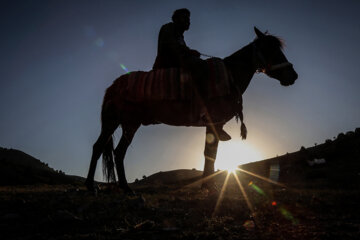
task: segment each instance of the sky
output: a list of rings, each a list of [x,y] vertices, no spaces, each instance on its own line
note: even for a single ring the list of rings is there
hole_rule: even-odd
[[[34,1],[0,1],[0,147],[19,149],[68,174],[86,176],[90,162],[92,147],[100,132],[100,112],[104,92],[116,78],[125,73],[120,64],[125,66],[131,71],[150,71],[156,56],[158,31],[163,24],[170,22],[173,11],[179,8],[188,8],[191,12],[191,27],[184,35],[187,46],[206,54],[223,58],[255,40],[254,26],[284,39],[286,44],[284,52],[300,76],[293,86],[282,87],[278,81],[261,74],[255,75],[243,97],[245,122],[248,128],[248,138],[244,143],[240,139],[240,128],[233,119],[223,128],[234,138],[229,142],[220,142],[217,165],[225,155],[240,163],[247,157],[239,151],[229,155],[229,147],[241,149],[255,149],[259,160],[299,150],[301,146],[309,147],[335,137],[338,133],[350,131],[360,126],[360,81],[359,77],[360,31],[360,2],[355,0],[337,1],[277,1],[240,1],[192,1],[126,0],[110,1],[81,0],[71,1],[38,0]],[[175,169],[203,169],[204,160],[205,128],[154,125],[139,128],[125,158],[126,176],[130,182],[145,175]],[[96,176],[96,180],[102,180],[101,165],[99,160]],[[121,133],[119,129],[114,135],[118,141]]]

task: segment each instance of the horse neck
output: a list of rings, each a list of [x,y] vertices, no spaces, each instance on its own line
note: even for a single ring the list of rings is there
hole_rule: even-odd
[[[223,59],[226,66],[231,73],[233,77],[235,86],[239,90],[240,94],[243,94],[247,88],[256,70],[256,67],[254,63],[253,54],[253,48],[251,43],[249,44],[233,54]]]

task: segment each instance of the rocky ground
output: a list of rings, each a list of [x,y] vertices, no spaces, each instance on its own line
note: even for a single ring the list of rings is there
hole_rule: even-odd
[[[153,185],[133,184],[132,188],[137,191],[137,196],[126,196],[109,185],[103,186],[97,195],[87,192],[82,186],[62,185],[51,186],[47,185],[20,187],[0,187],[0,239],[190,239],[360,239],[360,190],[353,188],[302,189],[277,186],[255,178],[251,179],[239,174],[239,178],[248,197],[248,204],[234,178],[230,176],[226,190],[221,198],[221,185],[218,191],[211,192],[199,189],[199,185],[195,184],[188,187],[176,185]]]
[[[360,127],[353,132],[339,134],[337,138],[307,149],[302,148],[297,152],[266,160],[241,166],[242,170],[237,172],[238,182],[234,176],[222,171],[213,179],[219,188],[212,191],[200,190],[202,171],[190,170],[176,170],[168,172],[159,172],[130,185],[136,191],[136,196],[127,196],[110,184],[102,184],[97,194],[86,191],[82,184],[83,178],[66,175],[51,168],[21,151],[0,148],[0,239],[159,239],[300,239],[360,239]],[[23,183],[32,184],[22,187]]]

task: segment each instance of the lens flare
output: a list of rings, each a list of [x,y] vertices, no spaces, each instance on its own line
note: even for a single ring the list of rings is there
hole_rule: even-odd
[[[234,174],[235,179],[246,202],[248,207],[251,212],[252,215],[254,211],[251,203],[246,193],[244,188],[241,183],[239,177],[238,178],[237,174]]]
[[[94,37],[96,36],[96,32],[93,26],[85,26],[84,28],[84,32],[87,37]]]
[[[224,195],[228,182],[230,174],[227,174],[226,179],[225,177],[224,185],[223,185],[219,196],[214,210],[212,215],[213,217],[216,216],[217,213],[220,205],[224,197]]]
[[[206,136],[206,142],[210,144],[211,144],[215,141],[215,137],[214,134],[210,133],[207,133]]]
[[[202,178],[194,182],[184,186],[184,187],[181,188],[181,189],[194,187],[195,186],[199,184],[206,183],[208,181],[209,181],[216,176],[226,171],[222,170],[222,171],[218,171],[204,178]]]
[[[249,231],[254,229],[255,228],[255,224],[254,221],[250,220],[246,220],[243,225],[244,228]]]
[[[126,67],[125,65],[121,64],[120,65],[120,66],[128,75],[130,72]]]
[[[282,207],[279,208],[281,214],[287,219],[290,220],[295,226],[298,222],[298,220],[294,218],[292,214],[284,208]]]
[[[104,45],[104,40],[100,37],[95,40],[95,45],[99,47],[103,47]]]
[[[257,174],[251,172],[243,169],[239,168],[239,171],[243,172],[252,176],[256,177],[260,179],[268,182],[282,187],[286,187],[285,185],[274,181],[270,179]]]
[[[265,192],[259,187],[256,185],[251,181],[249,184],[249,186],[253,188],[255,191],[264,196],[266,196]]]
[[[293,216],[289,211],[284,208],[285,207],[280,206],[279,209],[280,212],[286,219],[291,221],[294,225],[298,224],[298,220],[295,218]],[[262,189],[257,186],[251,181],[250,181],[248,185],[252,188],[258,193],[264,196],[268,199],[269,199],[268,197]],[[278,203],[276,201],[272,201],[271,204],[273,207],[278,206]]]

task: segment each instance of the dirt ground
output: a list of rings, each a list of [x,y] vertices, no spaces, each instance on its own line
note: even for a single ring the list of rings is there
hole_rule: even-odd
[[[349,188],[322,189],[304,189],[283,187],[257,180],[240,179],[247,198],[243,196],[242,192],[234,177],[230,176],[226,190],[222,192],[220,186],[218,191],[211,192],[200,189],[198,185],[190,187],[178,186],[162,186],[131,185],[136,190],[137,196],[127,196],[109,186],[103,186],[96,195],[88,192],[81,186],[62,185],[52,186],[46,185],[40,186],[6,187],[0,188],[0,239],[164,239],[360,239],[360,189]]]

